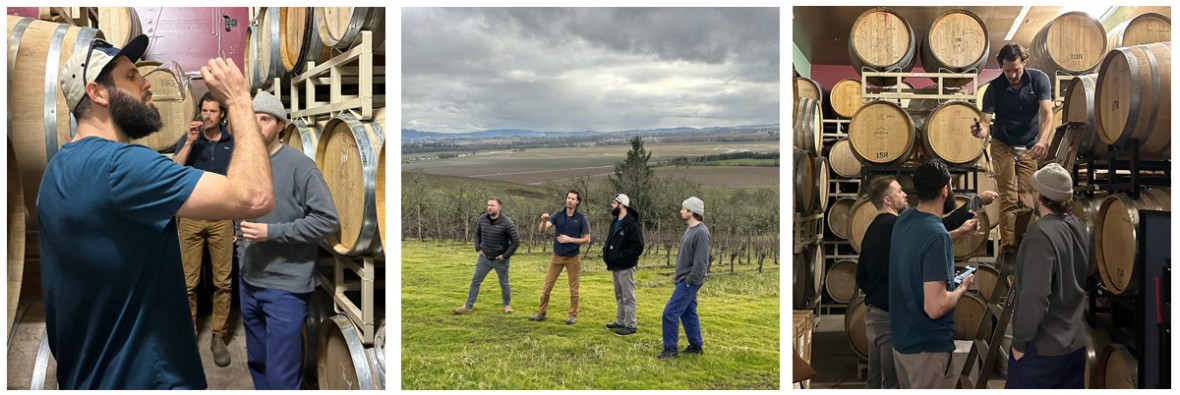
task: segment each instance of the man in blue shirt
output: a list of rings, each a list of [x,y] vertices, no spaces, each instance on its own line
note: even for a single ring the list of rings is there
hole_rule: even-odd
[[[42,278],[48,343],[57,363],[57,380],[61,389],[203,389],[207,386],[185,301],[175,215],[207,219],[242,219],[263,216],[274,207],[270,168],[242,73],[231,59],[213,59],[201,69],[207,88],[236,112],[229,122],[240,133],[238,151],[226,176],[180,166],[146,147],[128,144],[129,140],[146,137],[163,126],[152,99],[151,85],[135,66],[149,44],[146,35],[134,37],[123,50],[96,39],[86,51],[75,51],[64,64],[59,86],[77,121],[77,136],[50,159],[42,180],[38,201]]]
[[[896,220],[890,244],[888,282],[889,286],[890,328],[893,343],[894,361],[900,388],[954,388],[955,373],[951,367],[951,354],[954,349],[954,309],[959,299],[967,290],[973,281],[973,276],[968,276],[958,288],[953,282],[954,259],[951,237],[941,219],[944,213],[944,202],[952,197],[950,185],[950,174],[946,165],[941,160],[933,159],[919,165],[913,177],[919,201],[918,207],[905,210]]]
[[[577,210],[581,202],[580,193],[576,190],[568,190],[565,200],[565,208],[551,214],[543,213],[537,230],[542,232],[553,226],[555,230],[552,259],[545,278],[539,306],[537,313],[529,317],[529,321],[541,321],[545,320],[551,290],[564,267],[567,271],[570,294],[570,305],[568,318],[566,324],[574,324],[577,318],[579,298],[580,266],[580,246],[590,242],[590,231],[589,224],[584,215]]]
[[[981,121],[972,128],[973,135],[981,138],[990,130],[992,135],[991,146],[992,163],[1001,200],[1001,217],[1000,222],[1001,242],[1004,253],[1015,252],[1020,243],[1016,227],[1017,217],[1031,214],[1029,208],[1018,209],[1018,193],[1026,191],[1029,187],[1029,179],[1037,167],[1037,161],[1048,156],[1048,147],[1051,141],[1054,120],[1052,106],[1052,83],[1044,71],[1024,67],[1029,53],[1019,44],[1011,43],[1002,47],[996,61],[1002,66],[1003,75],[991,81],[984,95]]]
[[[194,334],[196,333],[197,307],[197,297],[196,290],[200,282],[204,249],[209,248],[213,288],[211,349],[215,364],[221,368],[230,364],[230,354],[226,345],[228,328],[228,318],[231,306],[234,233],[233,221],[227,220],[205,220],[194,218],[177,218],[190,310],[194,323]],[[177,141],[173,162],[208,172],[225,175],[232,157],[234,144],[233,135],[226,130],[226,108],[208,92],[201,99],[201,119],[190,123],[187,133]]]

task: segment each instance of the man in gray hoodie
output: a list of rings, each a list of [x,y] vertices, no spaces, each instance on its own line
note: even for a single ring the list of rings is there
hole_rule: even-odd
[[[681,218],[687,222],[688,227],[681,240],[674,277],[675,289],[665,307],[662,318],[663,351],[657,355],[658,359],[677,358],[679,353],[692,354],[703,354],[703,342],[697,310],[697,294],[706,278],[710,262],[710,250],[711,238],[708,228],[702,223],[704,212],[704,201],[694,196],[685,200],[680,211]],[[677,350],[680,323],[685,328],[685,334],[690,344],[682,351]]]
[[[286,111],[279,99],[267,92],[260,92],[253,100],[254,111],[270,157],[276,208],[267,215],[240,223],[242,238],[240,245],[241,282],[240,293],[242,316],[246,332],[247,364],[257,390],[297,390],[301,388],[302,328],[307,315],[307,300],[319,283],[314,273],[318,242],[339,228],[338,215],[326,183],[314,162],[302,153],[279,142],[279,135],[287,122]]]
[[[1040,219],[1029,226],[1017,254],[1016,293],[1012,321],[1013,339],[1005,388],[1033,388],[1084,389],[1084,373],[1086,362],[1086,343],[1083,311],[1085,300],[1084,283],[1088,273],[1087,252],[1087,239],[1084,226],[1071,212],[1073,184],[1069,173],[1057,163],[1050,163],[1033,174],[1030,183],[1034,192],[1021,195],[1026,206],[1034,207]]]

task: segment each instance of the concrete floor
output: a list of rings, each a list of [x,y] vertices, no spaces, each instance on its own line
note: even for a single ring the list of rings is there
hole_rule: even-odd
[[[231,364],[224,368],[217,367],[213,362],[212,353],[210,349],[211,324],[210,315],[198,316],[199,329],[198,346],[209,390],[252,390],[254,386],[246,365],[246,348],[243,324],[237,311],[233,311],[230,318],[231,338],[228,348],[231,354]],[[45,328],[44,319],[44,312],[39,302],[33,302],[16,327],[7,358],[8,378],[7,390],[29,390],[34,371],[34,364],[41,338]],[[51,358],[46,373],[45,389],[57,389],[55,374],[56,363]]]
[[[844,316],[841,314],[820,316],[818,325],[814,330],[812,337],[812,354],[811,363],[816,372],[816,376],[811,381],[811,389],[864,389],[867,371],[863,370],[858,374],[858,366],[859,358],[855,353],[849,343],[844,327]],[[989,382],[989,388],[1003,388],[1005,379],[994,376]]]

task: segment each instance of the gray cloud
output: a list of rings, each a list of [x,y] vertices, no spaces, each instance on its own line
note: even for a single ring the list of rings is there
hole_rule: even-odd
[[[402,127],[428,131],[455,132],[508,128],[544,130],[617,130],[684,126],[705,127],[778,122],[779,84],[779,10],[769,8],[408,8],[402,10]]]

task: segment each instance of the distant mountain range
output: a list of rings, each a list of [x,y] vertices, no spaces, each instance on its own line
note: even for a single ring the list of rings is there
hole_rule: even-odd
[[[534,138],[539,137],[574,137],[579,136],[619,134],[630,135],[677,134],[698,133],[749,132],[769,130],[778,131],[779,124],[770,124],[768,125],[756,125],[725,127],[695,128],[684,127],[606,132],[594,131],[542,131],[515,129],[497,129],[473,132],[453,133],[445,133],[422,131],[411,129],[401,129],[402,142],[425,140],[454,140],[514,137]]]

